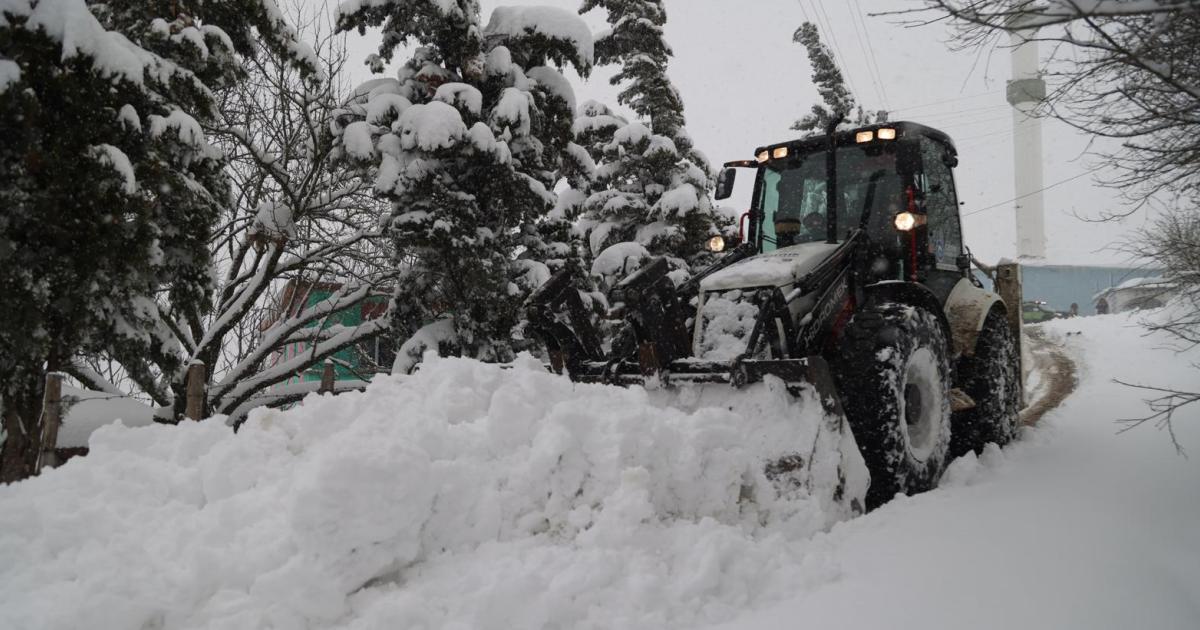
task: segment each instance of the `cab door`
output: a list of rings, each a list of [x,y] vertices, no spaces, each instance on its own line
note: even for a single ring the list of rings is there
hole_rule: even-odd
[[[927,219],[927,251],[931,263],[926,274],[926,284],[943,303],[957,282],[964,277],[964,271],[958,267],[958,259],[964,251],[957,196],[951,165],[954,156],[948,146],[929,138],[923,138],[920,147],[920,170],[917,174],[916,183],[922,197]]]

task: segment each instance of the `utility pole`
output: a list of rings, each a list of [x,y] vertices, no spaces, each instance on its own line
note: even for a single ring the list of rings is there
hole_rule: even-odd
[[[1044,258],[1046,254],[1043,197],[1043,168],[1041,120],[1033,116],[1034,109],[1046,98],[1046,87],[1039,70],[1038,44],[1033,40],[1035,29],[1013,30],[1011,34],[1012,51],[1011,55],[1012,78],[1007,84],[1007,101],[1013,108],[1014,186],[1016,209],[1017,254],[1021,258]],[[1014,1],[1014,10],[1021,4],[1021,0]],[[1016,26],[1021,25],[1017,17]]]

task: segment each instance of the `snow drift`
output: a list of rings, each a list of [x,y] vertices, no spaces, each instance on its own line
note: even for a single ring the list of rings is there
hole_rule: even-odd
[[[461,359],[429,360],[417,374],[375,381],[365,393],[310,398],[290,412],[256,410],[236,436],[218,418],[176,427],[103,427],[91,437],[91,454],[29,481],[0,488],[0,628],[420,628],[665,627],[719,621],[773,590],[772,579],[803,565],[786,541],[803,538],[850,514],[832,497],[861,495],[867,484],[853,439],[809,397],[797,401],[776,380],[740,390],[661,392],[572,383],[525,356],[509,369]],[[799,462],[802,475],[771,481],[764,466],[785,455]]]

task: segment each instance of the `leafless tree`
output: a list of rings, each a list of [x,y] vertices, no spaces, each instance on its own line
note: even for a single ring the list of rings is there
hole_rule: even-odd
[[[336,354],[355,350],[387,329],[388,314],[342,325],[343,314],[367,307],[381,315],[394,273],[381,219],[388,211],[371,195],[371,183],[340,164],[330,126],[333,112],[351,95],[343,71],[347,58],[343,36],[335,33],[324,9],[307,10],[296,4],[290,18],[321,59],[324,81],[308,81],[265,46],[245,65],[246,79],[220,95],[222,117],[204,130],[225,151],[234,192],[212,241],[216,290],[213,308],[207,312],[184,312],[162,299],[158,306],[162,352],[181,353],[184,366],[197,359],[209,366],[207,412],[243,416],[250,407],[291,402],[317,387],[318,382],[285,383]],[[88,388],[115,394],[133,394],[155,407],[160,420],[175,421],[183,415],[186,372],[166,372],[154,355],[78,357],[69,373]],[[338,382],[338,388],[362,387],[362,379]],[[374,372],[368,359],[365,372]]]
[[[951,46],[956,49],[992,49],[1028,39],[1042,43],[1048,92],[1039,113],[1053,117],[1094,136],[1111,139],[1117,150],[1097,150],[1099,160],[1117,167],[1118,177],[1104,181],[1134,204],[1124,212],[1129,213],[1159,193],[1183,194],[1195,198],[1200,190],[1200,29],[1200,0],[1158,0],[1151,2],[1130,2],[1121,0],[922,0],[924,7],[890,13],[913,23],[949,20],[953,26]]]
[[[1200,346],[1200,216],[1193,208],[1189,211],[1176,209],[1164,212],[1130,240],[1127,250],[1136,256],[1153,261],[1169,271],[1173,288],[1178,294],[1174,301],[1154,318],[1147,318],[1144,323],[1150,330],[1167,334],[1175,343],[1174,350],[1184,351]],[[1154,396],[1147,401],[1150,413],[1141,417],[1123,420],[1130,428],[1150,422],[1168,431],[1177,450],[1182,453],[1183,448],[1176,438],[1172,423],[1177,412],[1184,406],[1200,401],[1200,391],[1191,391],[1118,381],[1122,384],[1145,390]],[[1192,364],[1199,370],[1200,364]]]
[[[1058,119],[1086,133],[1110,140],[1096,146],[1116,146],[1116,150],[1096,149],[1096,158],[1116,167],[1117,176],[1101,182],[1119,191],[1130,204],[1123,210],[1103,218],[1125,216],[1148,204],[1168,203],[1172,208],[1131,239],[1130,253],[1161,265],[1183,294],[1161,314],[1145,323],[1150,329],[1165,332],[1187,348],[1200,343],[1200,165],[1200,0],[1155,0],[1141,3],[1121,0],[922,0],[924,7],[891,13],[915,21],[949,20],[954,27],[953,47],[961,49],[988,49],[1034,39],[1050,54],[1043,62],[1048,91],[1038,113]],[[1152,392],[1147,416],[1125,420],[1132,427],[1152,422],[1169,431],[1178,450],[1183,451],[1170,424],[1179,409],[1200,399],[1199,393],[1141,384],[1124,383]]]

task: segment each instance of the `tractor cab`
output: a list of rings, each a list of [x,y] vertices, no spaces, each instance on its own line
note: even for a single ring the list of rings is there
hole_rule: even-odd
[[[957,164],[956,150],[947,134],[916,123],[898,122],[881,124],[762,147],[755,151],[756,160],[728,163],[718,179],[717,199],[730,197],[737,168],[753,167],[756,171],[751,209],[743,219],[745,240],[760,255],[782,250],[798,253],[819,247],[798,247],[809,243],[842,244],[853,238],[862,240],[870,254],[869,281],[902,280],[950,286],[966,273],[969,260],[964,254],[952,168]],[[935,282],[939,276],[947,276],[944,282]]]

